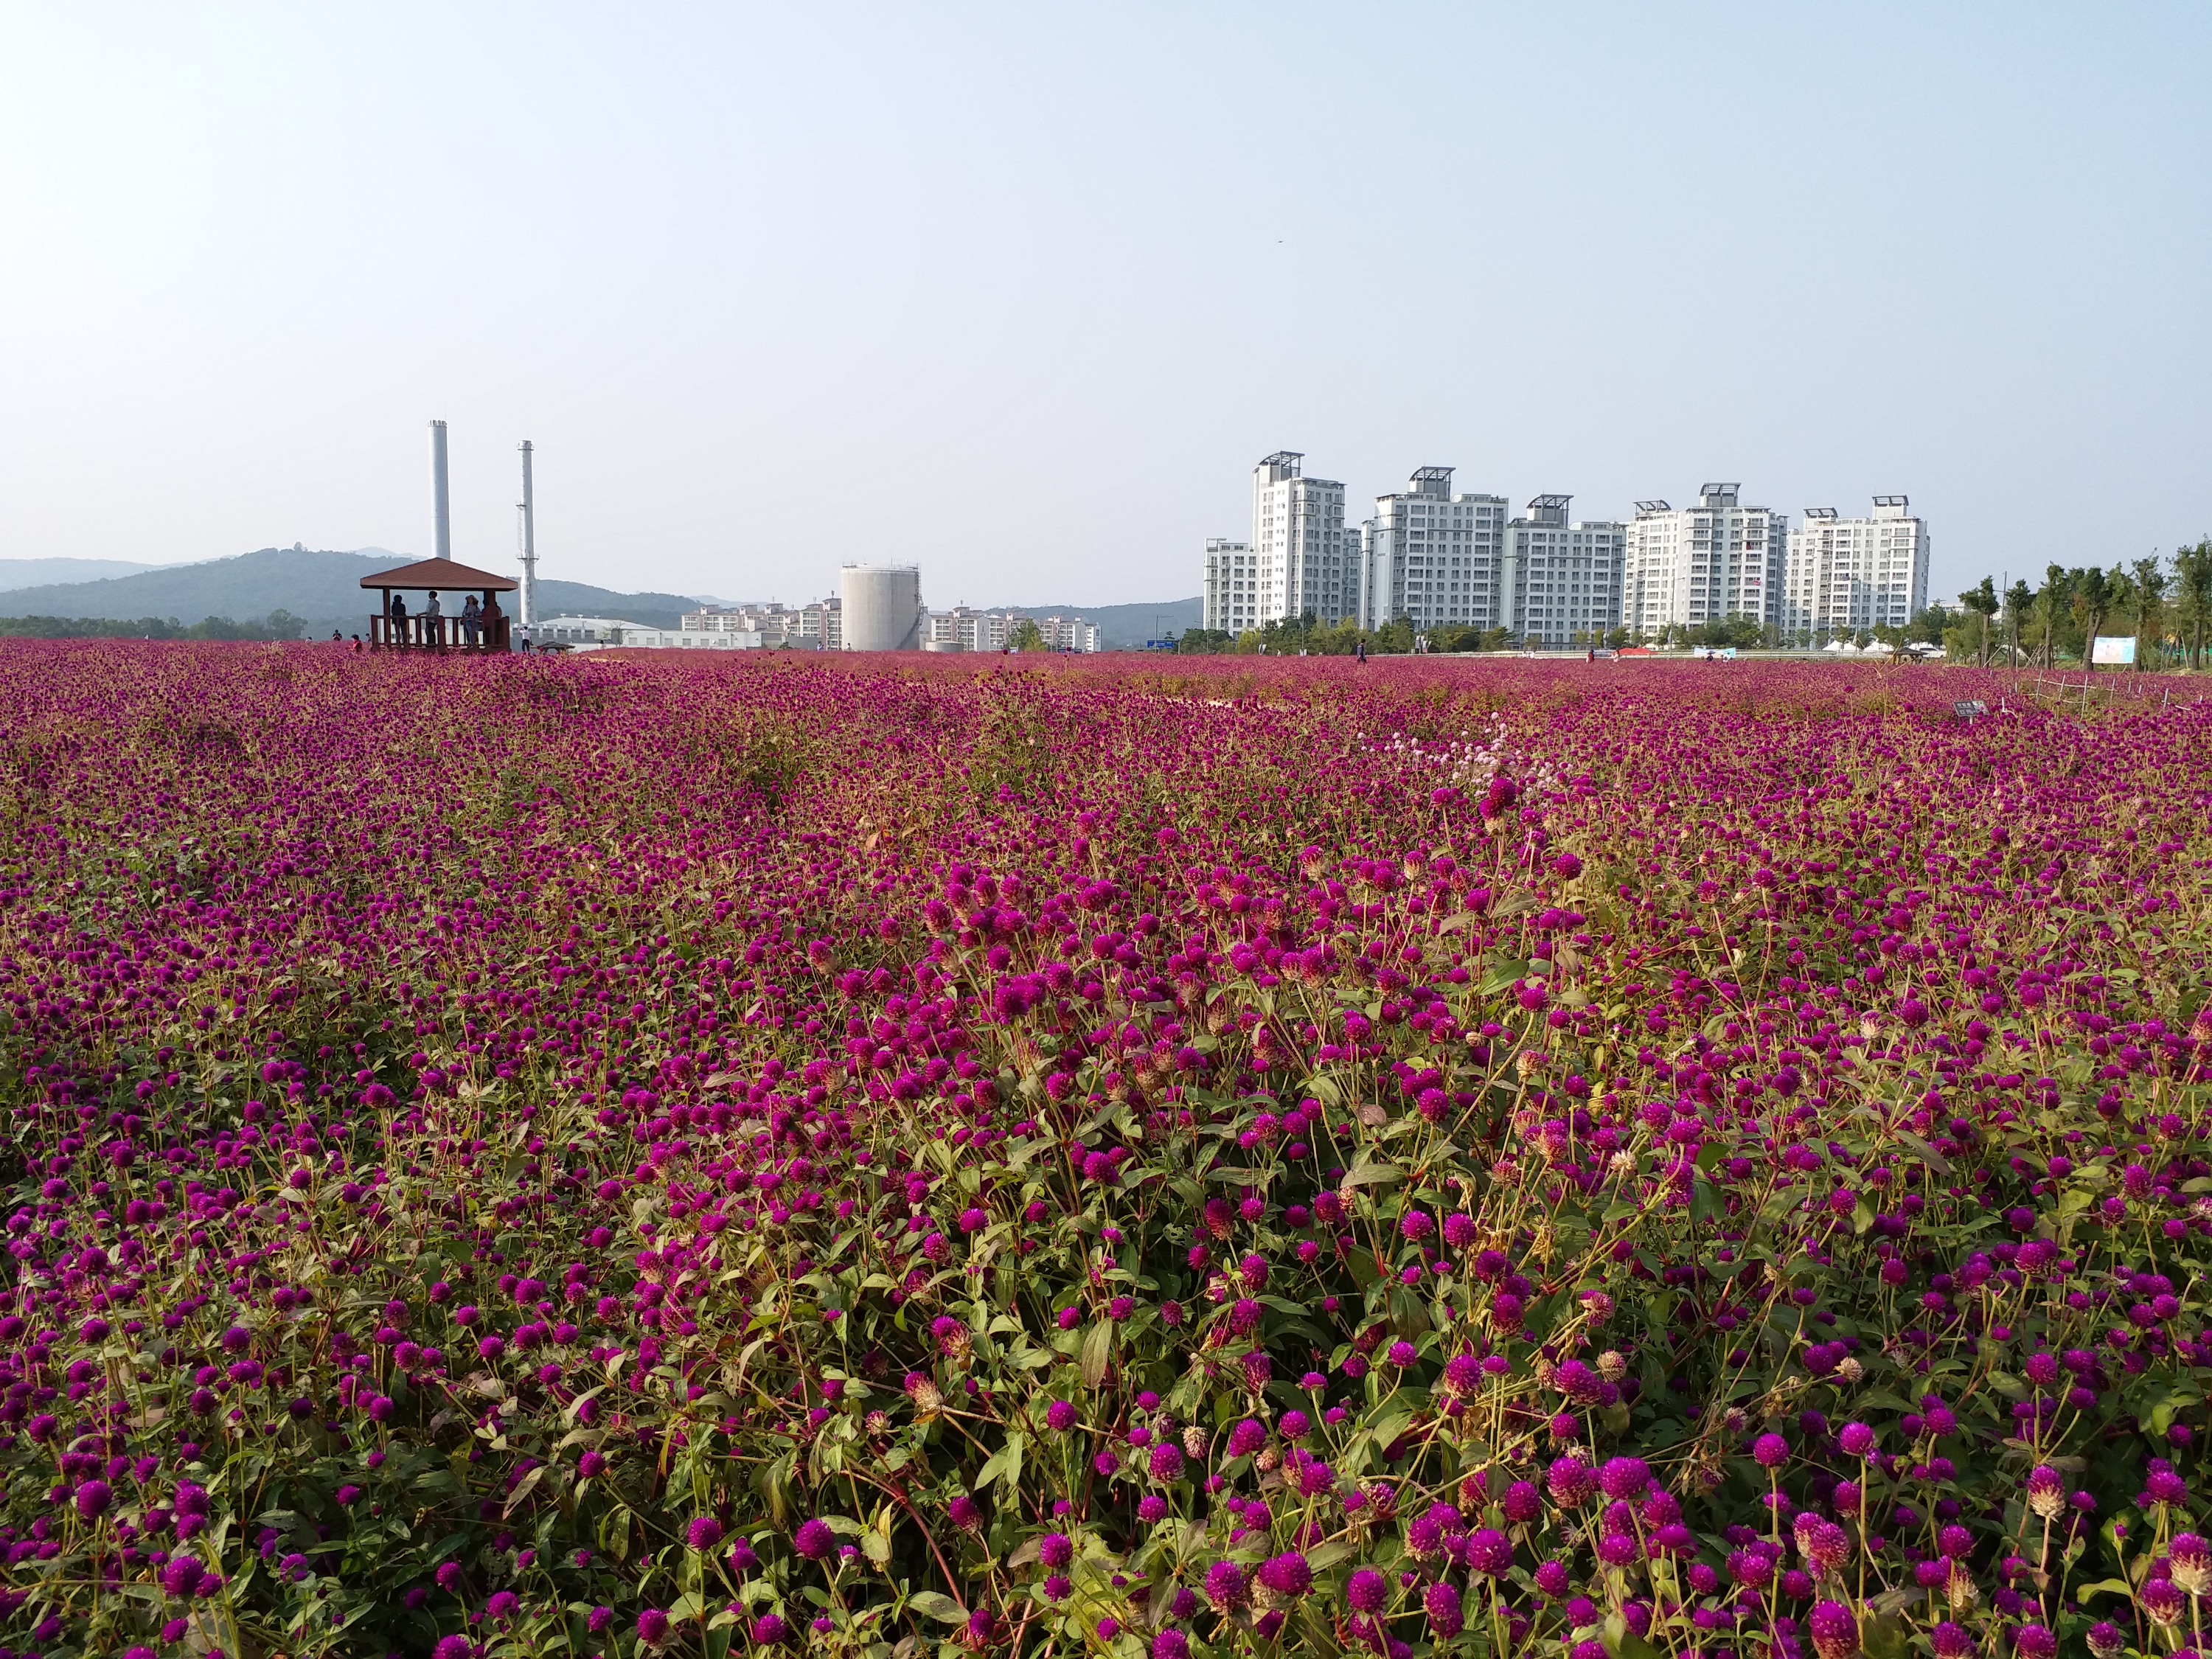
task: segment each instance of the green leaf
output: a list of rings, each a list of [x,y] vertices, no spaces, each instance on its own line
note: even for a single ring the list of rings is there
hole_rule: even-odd
[[[2133,1598],[2133,1588],[2124,1579],[2109,1578],[2081,1586],[2075,1592],[2078,1599],[2085,1602],[2092,1596],[2102,1593],[2116,1594]]]
[[[969,1618],[967,1611],[950,1597],[937,1591],[921,1591],[908,1597],[907,1607],[927,1616],[948,1624],[963,1624]]]
[[[1101,1320],[1095,1322],[1085,1334],[1080,1352],[1079,1367],[1085,1387],[1096,1389],[1103,1381],[1110,1364],[1113,1340],[1113,1328],[1110,1321]]]
[[[1372,1162],[1363,1159],[1338,1182],[1340,1191],[1367,1185],[1383,1185],[1394,1183],[1403,1178],[1404,1171],[1400,1165],[1385,1162]]]

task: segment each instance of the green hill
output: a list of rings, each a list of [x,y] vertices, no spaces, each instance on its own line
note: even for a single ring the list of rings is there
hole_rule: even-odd
[[[341,551],[269,548],[233,557],[187,565],[155,568],[104,580],[42,585],[5,591],[0,610],[12,616],[125,620],[153,617],[195,622],[210,617],[257,621],[280,609],[308,620],[312,632],[361,629],[374,607],[374,599],[358,586],[362,577],[412,561],[382,550]],[[652,592],[623,593],[586,584],[540,578],[539,601],[543,614],[581,613],[671,628],[694,603],[684,595]]]

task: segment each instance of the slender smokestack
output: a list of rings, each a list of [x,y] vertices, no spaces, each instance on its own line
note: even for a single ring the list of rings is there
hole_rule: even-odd
[[[523,568],[521,592],[522,622],[526,628],[533,628],[538,621],[535,581],[534,503],[532,477],[532,443],[525,440],[520,446],[522,463],[522,498],[518,506],[520,515],[520,560]]]
[[[447,422],[436,419],[430,422],[431,452],[434,496],[434,557],[441,559],[451,559]]]

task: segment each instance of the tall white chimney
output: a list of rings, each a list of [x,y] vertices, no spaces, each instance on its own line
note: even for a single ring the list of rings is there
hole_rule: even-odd
[[[535,580],[534,502],[532,476],[532,443],[525,440],[520,446],[522,465],[522,499],[518,504],[520,516],[520,561],[523,569],[521,586],[521,622],[526,628],[534,628],[538,620]]]
[[[434,495],[434,556],[444,561],[451,557],[447,422],[435,419],[430,422],[431,452]]]

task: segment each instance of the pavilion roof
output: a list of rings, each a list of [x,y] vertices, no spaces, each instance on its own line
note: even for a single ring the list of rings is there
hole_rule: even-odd
[[[359,585],[365,589],[393,589],[433,591],[488,590],[504,592],[518,591],[519,584],[511,578],[477,569],[446,559],[424,560],[362,577]]]

